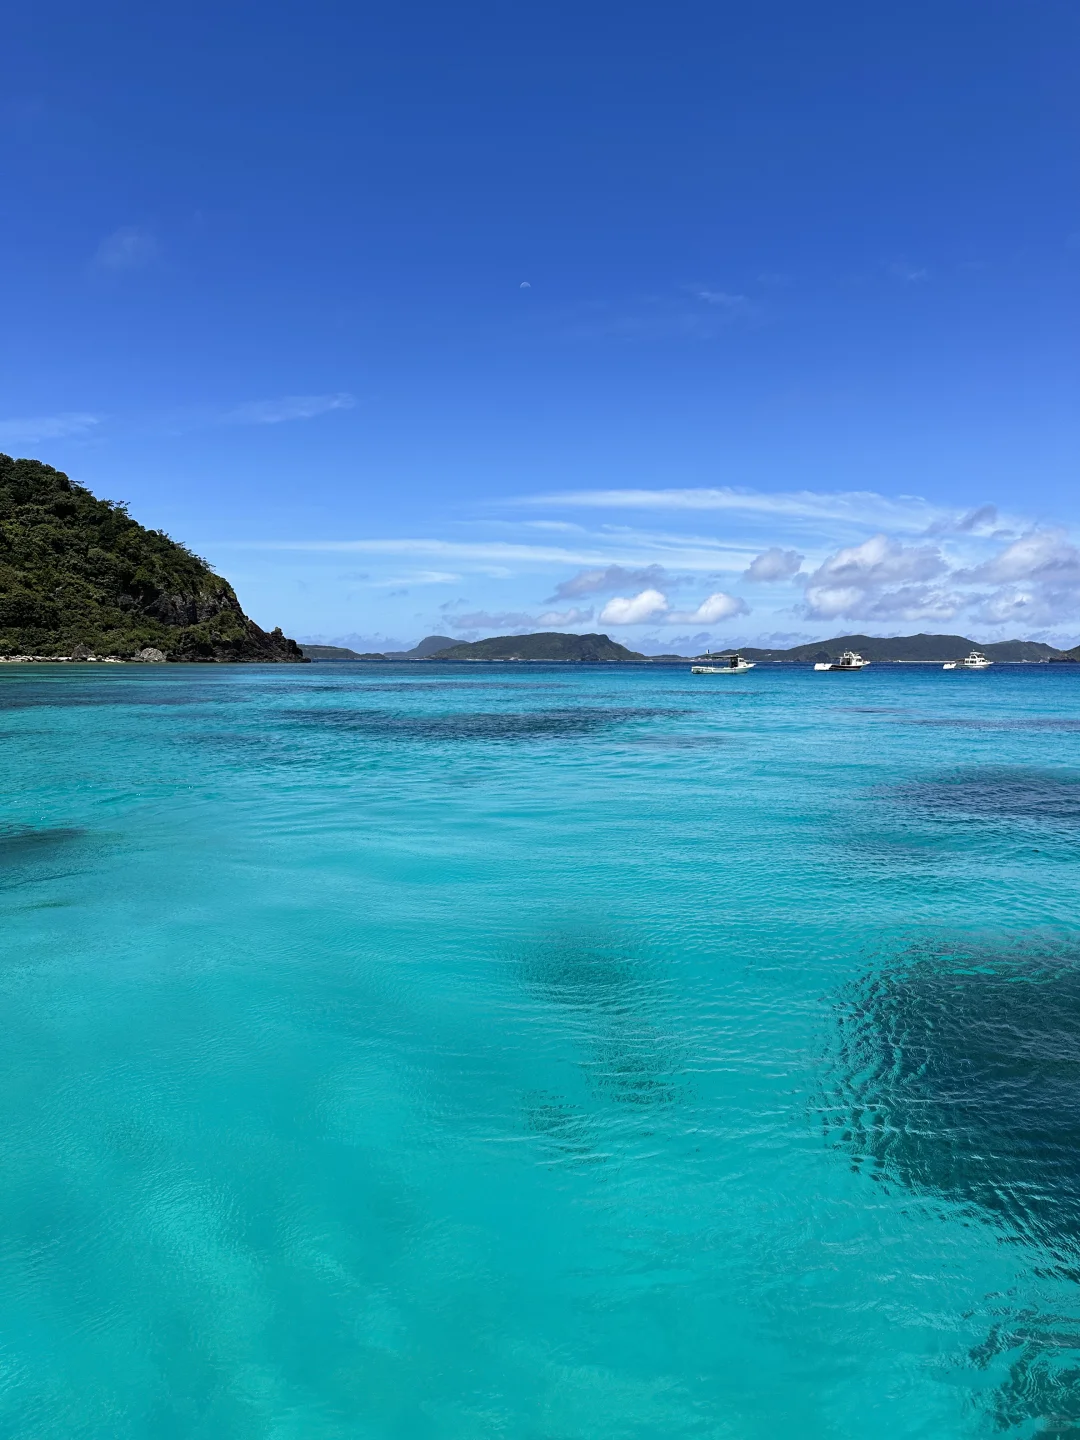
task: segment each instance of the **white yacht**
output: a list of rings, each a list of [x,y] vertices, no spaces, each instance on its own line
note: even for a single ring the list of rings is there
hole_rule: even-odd
[[[988,659],[983,653],[973,649],[967,658],[961,661],[950,661],[943,664],[943,670],[955,670],[959,668],[974,669],[982,669],[989,668],[994,662]]]
[[[838,661],[817,662],[813,668],[817,671],[858,671],[871,664],[855,651],[845,651]]]
[[[739,674],[744,673],[755,667],[755,662],[748,661],[739,653],[721,655],[707,654],[699,656],[691,668],[691,674]]]

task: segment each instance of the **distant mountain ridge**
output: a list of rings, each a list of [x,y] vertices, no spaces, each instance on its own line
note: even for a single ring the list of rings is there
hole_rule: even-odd
[[[434,635],[426,637],[409,651],[359,652],[343,646],[301,642],[301,648],[306,659],[325,661],[391,661],[424,659],[432,654],[458,644],[452,637]]]
[[[410,650],[403,652],[386,652],[396,658],[417,659],[424,659],[431,655],[453,647],[458,643],[453,637],[431,635],[426,637]]]
[[[305,657],[315,660],[388,661],[539,661],[593,663],[624,662],[660,664],[681,664],[694,657],[671,654],[647,656],[614,642],[605,634],[580,635],[556,632],[493,637],[475,642],[457,642],[446,636],[428,636],[409,651],[361,654],[346,647],[308,644],[302,646]],[[767,649],[748,646],[734,647],[749,659],[762,662],[804,664],[837,659],[846,650],[854,650],[875,663],[934,663],[964,658],[974,647],[998,662],[1037,662],[1047,660],[1080,660],[1080,646],[1066,653],[1042,642],[1021,640],[982,643],[960,635],[920,634],[902,637],[874,637],[862,634],[847,635],[785,649]]]
[[[305,658],[309,660],[330,661],[354,661],[373,658],[384,659],[382,655],[375,656],[355,651],[347,647],[304,642],[300,642],[300,647]]]
[[[870,662],[934,662],[961,659],[974,648],[982,651],[989,659],[1001,662],[1018,661],[1036,661],[1061,657],[1064,652],[1042,642],[1019,640],[983,643],[958,635],[920,633],[912,636],[896,637],[874,637],[862,634],[848,635],[781,650],[741,647],[741,653],[750,659],[779,662],[806,663],[837,659],[846,650],[854,650]]]
[[[300,648],[279,629],[267,633],[243,613],[232,587],[186,547],[130,518],[125,507],[99,498],[43,462],[0,455],[0,655],[133,657],[144,651],[158,651],[169,660],[195,661],[304,662]]]
[[[555,632],[542,632],[537,634],[494,637],[480,641],[454,644],[427,657],[431,659],[458,661],[502,660],[511,661],[548,661],[590,663],[603,662],[642,661],[645,657],[613,641],[605,634],[578,635]]]

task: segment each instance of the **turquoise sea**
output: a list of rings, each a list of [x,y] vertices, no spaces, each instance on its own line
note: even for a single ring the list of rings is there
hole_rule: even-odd
[[[880,666],[854,676],[763,666],[743,677],[693,677],[681,667],[322,665],[299,667],[2,667],[0,678],[0,1435],[39,1440],[892,1440],[1080,1434],[1080,669],[999,665],[985,674]]]

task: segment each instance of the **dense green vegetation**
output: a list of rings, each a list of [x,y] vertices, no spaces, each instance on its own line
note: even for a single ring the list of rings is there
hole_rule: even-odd
[[[644,657],[610,640],[607,635],[599,634],[580,635],[547,632],[530,635],[495,637],[471,643],[456,644],[436,653],[435,658],[450,660],[526,660],[587,662],[620,661],[641,661]]]
[[[268,635],[244,614],[230,585],[188,549],[161,532],[146,529],[129,516],[124,505],[102,500],[47,464],[0,454],[0,655],[24,654],[69,656],[80,647],[99,656],[132,656],[147,646],[162,650],[170,660],[301,661],[301,651],[277,629]]]

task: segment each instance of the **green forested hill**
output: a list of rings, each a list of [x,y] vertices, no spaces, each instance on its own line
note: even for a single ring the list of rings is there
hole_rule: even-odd
[[[190,551],[161,532],[146,529],[128,515],[124,506],[101,500],[47,464],[0,454],[0,655],[25,654],[67,656],[80,646],[97,655],[132,656],[147,646],[162,650],[170,660],[302,661],[300,648],[277,629],[268,635],[244,614],[230,585]]]
[[[624,647],[602,634],[577,635],[553,632],[528,635],[494,637],[476,642],[456,644],[427,657],[442,660],[529,660],[585,662],[642,660],[643,656]]]

